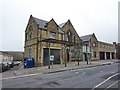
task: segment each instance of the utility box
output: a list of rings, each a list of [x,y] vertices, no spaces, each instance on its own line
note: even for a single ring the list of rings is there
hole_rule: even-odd
[[[34,58],[28,57],[26,58],[24,58],[24,68],[31,68],[35,66]]]

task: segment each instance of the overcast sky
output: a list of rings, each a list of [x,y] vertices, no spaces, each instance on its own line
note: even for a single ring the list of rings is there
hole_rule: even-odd
[[[23,51],[24,49],[24,42],[25,36],[24,34],[26,26],[28,22],[28,20],[31,14],[35,17],[45,20],[49,21],[52,17],[58,24],[65,22],[69,19],[70,19],[79,36],[87,35],[88,34],[95,33],[96,36],[99,41],[103,41],[108,43],[117,42],[118,42],[118,1],[120,0],[1,0],[0,3],[0,12],[0,37],[1,35],[0,42],[0,50],[17,51]]]

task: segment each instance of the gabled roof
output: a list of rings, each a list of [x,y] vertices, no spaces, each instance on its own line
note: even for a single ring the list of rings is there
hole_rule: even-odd
[[[90,35],[81,36],[80,38],[83,42],[90,41],[91,37],[92,39],[93,34],[88,34]]]
[[[49,22],[45,20],[39,19],[35,17],[32,16],[34,20],[39,26],[39,28],[46,29],[47,31],[47,23],[51,22],[49,20]],[[62,34],[64,34],[63,30],[56,24],[58,27],[58,32]]]
[[[47,29],[46,24],[49,22],[47,21],[33,17],[33,18],[35,21],[39,26],[39,28],[46,29]]]

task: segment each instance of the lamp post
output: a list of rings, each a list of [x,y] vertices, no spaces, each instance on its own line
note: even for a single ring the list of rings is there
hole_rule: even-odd
[[[66,45],[64,45],[64,56],[65,54],[64,58],[65,68],[67,66],[66,63]]]
[[[79,56],[80,52],[79,54],[79,48],[78,51],[78,66],[79,64]]]
[[[79,64],[79,46],[77,44],[77,60],[78,58],[77,62],[78,60],[78,66]]]
[[[48,48],[49,46],[49,50],[48,61],[48,69],[50,69],[50,42],[49,40],[49,44]]]
[[[88,64],[88,55],[87,50],[88,52],[87,48],[87,44],[86,47],[86,56],[87,66]]]

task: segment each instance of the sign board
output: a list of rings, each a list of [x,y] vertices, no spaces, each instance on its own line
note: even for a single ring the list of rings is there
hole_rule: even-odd
[[[54,55],[50,55],[50,61],[54,61]]]

